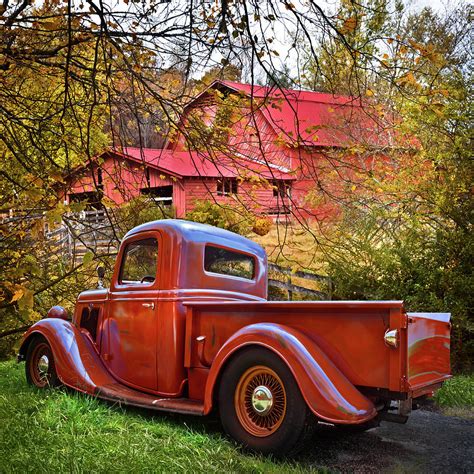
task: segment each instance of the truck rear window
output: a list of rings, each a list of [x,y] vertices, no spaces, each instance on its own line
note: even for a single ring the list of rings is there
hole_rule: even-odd
[[[205,249],[204,271],[225,275],[243,278],[251,280],[255,277],[255,261],[254,257],[234,251],[208,245]]]

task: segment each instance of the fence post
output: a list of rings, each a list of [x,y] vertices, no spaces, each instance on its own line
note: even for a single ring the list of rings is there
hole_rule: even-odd
[[[291,289],[290,290],[292,282],[291,276],[289,273],[287,276],[288,290],[287,289],[288,297],[287,295],[288,301],[292,301],[293,293]]]

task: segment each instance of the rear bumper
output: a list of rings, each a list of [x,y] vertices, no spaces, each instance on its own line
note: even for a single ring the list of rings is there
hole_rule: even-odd
[[[414,386],[410,386],[410,395],[412,399],[418,398],[424,396],[433,396],[436,391],[440,389],[444,382],[452,377],[452,375],[444,375],[435,380],[431,380],[429,384],[419,384]]]

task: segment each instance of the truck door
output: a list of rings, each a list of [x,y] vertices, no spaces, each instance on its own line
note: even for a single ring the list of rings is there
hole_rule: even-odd
[[[110,371],[120,380],[138,388],[157,390],[157,338],[158,318],[159,258],[159,240],[156,233],[141,233],[129,239],[120,251],[117,263],[118,267],[115,272],[111,287],[106,327],[104,332],[106,336],[102,349],[102,356]]]

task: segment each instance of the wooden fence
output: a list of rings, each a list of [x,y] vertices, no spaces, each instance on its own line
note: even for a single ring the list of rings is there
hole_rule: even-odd
[[[272,263],[268,263],[269,275],[268,284],[270,288],[277,288],[284,291],[289,301],[293,300],[294,294],[300,294],[305,296],[309,299],[328,300],[332,299],[333,285],[332,281],[329,277],[313,273],[302,271],[294,271],[289,268],[280,266]],[[295,278],[299,280],[299,284],[294,283]],[[314,286],[318,286],[320,289],[314,289]],[[278,278],[271,278],[275,276]]]

